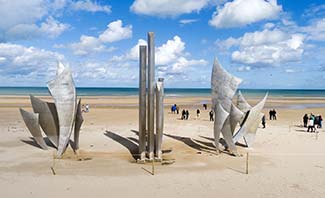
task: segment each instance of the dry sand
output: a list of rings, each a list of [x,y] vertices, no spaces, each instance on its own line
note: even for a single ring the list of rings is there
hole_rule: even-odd
[[[164,159],[163,163],[154,163],[154,175],[152,175],[152,164],[137,164],[132,154],[137,150],[138,113],[136,97],[83,97],[83,104],[90,104],[90,112],[84,114],[85,121],[80,134],[80,149],[78,157],[72,151],[68,150],[63,159],[54,159],[55,148],[44,151],[34,145],[19,113],[18,106],[31,111],[28,96],[0,96],[0,198],[16,197],[150,197],[291,197],[325,197],[325,134],[322,129],[317,133],[307,133],[305,129],[300,126],[303,113],[312,113],[325,115],[325,98],[270,98],[263,112],[268,113],[269,108],[276,108],[278,113],[278,120],[274,121],[267,120],[267,129],[258,128],[256,140],[253,148],[237,147],[244,157],[234,157],[224,153],[216,155],[213,147],[212,134],[213,123],[208,120],[208,110],[203,110],[202,104],[210,99],[203,97],[174,97],[166,98],[164,141],[163,143]],[[190,120],[184,121],[179,119],[180,115],[169,113],[170,105],[175,103],[190,110]],[[249,151],[249,174],[246,174],[246,155]],[[201,118],[195,119],[195,113],[197,108],[201,108]],[[252,98],[249,102],[256,103],[258,99]],[[43,98],[49,100],[48,96]]]

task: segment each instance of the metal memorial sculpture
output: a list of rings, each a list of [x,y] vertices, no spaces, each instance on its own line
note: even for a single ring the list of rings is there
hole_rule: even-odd
[[[74,131],[74,148],[76,151],[79,147],[79,133],[83,120],[81,108],[81,101],[76,102],[76,90],[70,69],[66,67],[61,63],[59,61],[56,78],[48,82],[48,88],[50,93],[54,100],[55,103],[45,102],[40,99],[30,95],[31,102],[34,113],[28,112],[22,109],[20,109],[21,114],[27,127],[37,143],[42,149],[47,149],[40,127],[41,127],[45,134],[53,145],[57,148],[57,156],[61,158],[69,143],[72,132]]]
[[[237,107],[232,102],[233,98],[236,93],[238,85],[242,82],[242,80],[232,75],[222,68],[220,64],[217,59],[215,59],[212,72],[211,84],[212,96],[212,107],[215,113],[214,130],[214,136],[215,144],[217,152],[220,152],[219,145],[220,134],[221,132],[226,143],[225,147],[229,150],[229,152],[234,155],[238,155],[237,150],[235,143],[239,141],[243,137],[247,146],[252,146],[258,126],[260,122],[261,115],[261,110],[263,109],[267,96],[267,94],[262,101],[253,107],[250,106],[240,92],[239,92],[237,100]],[[235,134],[235,129],[239,122],[240,128]]]
[[[147,159],[152,160],[156,159],[158,160],[162,160],[162,153],[161,148],[163,135],[164,109],[164,89],[163,78],[159,78],[158,82],[154,84],[155,78],[155,55],[154,36],[154,32],[148,32],[148,47],[143,45],[139,47],[139,68],[140,66],[139,75],[139,152],[140,158],[139,160],[143,161]],[[156,134],[155,131],[155,95],[156,93]]]

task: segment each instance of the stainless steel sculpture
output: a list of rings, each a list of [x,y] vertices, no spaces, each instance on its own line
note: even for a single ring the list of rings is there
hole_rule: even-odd
[[[75,119],[74,134],[74,149],[77,150],[79,149],[79,137],[81,126],[84,120],[82,114],[81,104],[81,100],[80,98],[77,106],[77,107]]]
[[[212,94],[212,107],[215,112],[214,131],[215,144],[217,152],[219,152],[219,144],[220,134],[221,132],[226,143],[226,147],[231,154],[238,155],[237,150],[235,144],[240,138],[244,138],[247,146],[251,146],[255,138],[256,132],[262,116],[261,111],[263,109],[267,96],[267,94],[261,102],[252,108],[247,102],[240,92],[238,93],[237,104],[237,108],[232,102],[233,98],[236,92],[238,86],[242,80],[234,76],[233,76],[223,69],[217,59],[215,59],[212,72],[211,84]],[[236,134],[234,132],[238,123],[240,124],[240,128]]]
[[[154,98],[155,82],[154,84],[155,78],[155,52],[154,37],[154,33],[149,31],[148,36],[148,110],[148,139],[148,145],[149,158],[150,160],[154,159],[154,109]]]
[[[51,142],[55,147],[58,147],[59,137],[59,126],[57,114],[55,105],[52,103],[45,102],[40,99],[30,95],[31,104],[34,111],[34,112],[39,114],[39,123],[44,132]]]
[[[232,100],[236,92],[238,86],[242,80],[234,76],[233,76],[223,69],[217,59],[215,59],[212,72],[211,84],[212,94],[212,106],[215,112],[214,132],[215,144],[218,153],[219,151],[219,144],[220,132],[222,132],[226,142],[229,146],[234,144],[232,138],[229,138],[232,130],[226,130],[226,126],[223,128],[224,123],[226,120],[231,108]],[[230,123],[230,121],[226,123]],[[224,130],[220,129],[224,128]]]
[[[147,58],[146,60],[147,54],[147,47],[145,46],[139,46],[139,68],[140,66],[139,75],[139,148],[140,160],[144,160],[145,159],[146,149],[146,126],[147,122],[146,115],[146,70],[146,66]]]
[[[76,106],[76,91],[70,69],[66,67],[61,63],[59,61],[56,78],[48,83],[48,87],[51,94],[54,99],[55,103],[45,102],[33,96],[30,96],[32,105],[35,115],[22,110],[21,113],[27,126],[34,137],[40,137],[39,132],[34,132],[38,130],[36,126],[40,125],[44,132],[53,144],[58,150],[56,155],[60,158],[68,145],[72,131],[74,130],[74,137],[75,149],[79,149],[79,133],[83,120],[80,101]],[[40,138],[35,139],[38,144],[42,144]],[[29,119],[26,119],[28,115]]]
[[[39,126],[39,115],[38,113],[34,113],[28,112],[20,108],[20,112],[27,127],[34,138],[36,142],[41,148],[46,150],[47,148],[47,146],[43,138],[41,130]]]
[[[241,92],[242,91],[238,91],[237,100],[237,105],[238,109],[239,109],[244,112],[246,112],[251,109],[251,107],[244,97],[243,96]]]
[[[157,158],[160,160],[162,159],[162,150],[161,150],[163,134],[164,118],[164,82],[163,84],[164,79],[163,78],[159,78],[157,83],[156,84],[156,143],[156,147],[155,149]]]
[[[59,122],[59,130],[60,132],[58,149],[57,156],[61,156],[65,150],[69,142],[70,138],[74,125],[75,116],[76,108],[76,92],[72,76],[71,71],[60,62],[58,65],[58,70],[57,75],[55,79],[48,82],[48,87],[50,92],[54,99],[58,114]]]
[[[155,77],[155,55],[154,36],[154,32],[148,32],[148,48],[145,46],[139,46],[139,113],[139,150],[140,160],[142,161],[146,160],[146,153],[149,160],[154,160],[154,158],[161,160],[162,158],[162,153],[161,149],[163,132],[164,112],[163,114],[164,109],[163,102],[164,96],[164,92],[163,79],[159,78],[158,82],[156,84],[154,83]],[[156,128],[155,127],[155,100],[156,99]],[[155,99],[155,92],[157,97]],[[147,60],[148,62],[148,68],[147,65]],[[148,98],[146,102],[146,97]]]
[[[244,140],[247,146],[250,147],[251,147],[255,139],[257,129],[263,115],[261,112],[261,111],[263,108],[267,98],[268,94],[266,94],[264,98],[255,106],[250,109],[248,113],[248,115],[245,122],[239,130],[234,136],[234,141],[236,142],[240,140],[238,139],[244,138]]]

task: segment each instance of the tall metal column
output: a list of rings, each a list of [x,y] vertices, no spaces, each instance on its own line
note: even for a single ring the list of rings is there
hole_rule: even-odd
[[[159,78],[157,83],[156,86],[156,146],[155,144],[156,157],[160,160],[162,160],[162,152],[161,148],[162,144],[164,121],[164,102],[163,104],[164,96],[164,80],[163,78]]]
[[[154,37],[154,33],[149,31],[148,36],[148,146],[149,160],[153,160],[154,158],[154,100],[155,82],[154,84],[155,78],[155,52]]]
[[[139,46],[139,97],[139,148],[140,160],[145,160],[146,148],[146,79],[147,59],[147,47],[145,46]]]

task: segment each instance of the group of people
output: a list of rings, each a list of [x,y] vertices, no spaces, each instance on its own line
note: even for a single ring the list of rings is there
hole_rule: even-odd
[[[183,109],[181,113],[181,120],[188,120],[189,118],[190,113],[189,110],[185,109]],[[176,105],[178,104],[175,104],[171,106],[171,113],[174,114],[179,114],[179,106]],[[210,121],[214,121],[214,113],[212,109],[209,113]],[[196,112],[196,118],[200,118],[201,111],[199,110],[201,109],[197,109]],[[207,107],[207,104],[203,104],[203,107],[206,111]]]
[[[189,116],[189,111],[184,109],[183,108],[182,113],[181,120],[188,120]]]
[[[276,113],[277,113],[275,109],[271,110],[270,109],[269,114],[270,120],[277,120]]]
[[[171,111],[174,115],[175,113],[179,114],[179,107],[175,104],[171,107]]]
[[[307,132],[311,131],[312,132],[316,132],[316,127],[318,128],[322,128],[322,116],[320,115],[315,116],[312,112],[309,117],[306,113],[303,117],[303,121],[304,127],[307,127]]]

